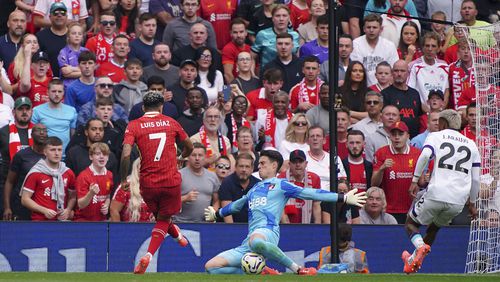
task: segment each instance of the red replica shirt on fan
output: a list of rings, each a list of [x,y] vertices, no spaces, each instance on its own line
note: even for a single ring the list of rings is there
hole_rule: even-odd
[[[306,204],[305,200],[296,198],[292,198],[288,200],[285,206],[284,213],[288,216],[290,223],[302,223],[303,212],[313,212],[311,211],[307,211],[303,210]],[[321,189],[321,181],[318,175],[311,172],[307,172],[307,184],[307,188]],[[290,182],[296,185],[301,187],[305,187],[306,183],[300,181],[290,180]],[[286,171],[279,174],[278,178],[288,179]]]
[[[368,187],[367,186],[366,174],[365,169],[364,162],[362,161],[359,163],[353,163],[349,161],[350,178],[349,182],[350,182],[351,189],[357,189],[360,191],[366,191]]]
[[[106,38],[100,33],[99,34],[89,39],[86,44],[85,47],[91,51],[96,54],[96,62],[97,64],[101,64],[105,62],[108,62],[113,56],[112,48],[112,44],[114,37],[110,39]]]
[[[468,68],[464,69],[461,65],[462,63],[460,60],[453,63],[449,66],[449,75],[450,99],[450,104],[449,108],[453,109],[458,110],[458,102],[460,97],[464,92],[469,90],[474,92],[474,71],[473,67]]]
[[[296,30],[301,25],[307,23],[310,19],[310,15],[309,8],[303,9],[301,9],[293,4],[293,1],[290,1],[289,7],[290,11],[290,19],[292,23],[293,29]],[[308,7],[310,6],[309,4]]]
[[[306,91],[310,103],[314,105],[318,105],[319,104],[318,85],[315,85],[313,89],[307,86],[302,86],[301,88],[301,83],[299,83],[292,87],[290,91],[290,104],[291,110],[295,110],[297,108],[300,103],[299,95],[301,91]]]
[[[229,31],[231,26],[230,27],[231,20],[234,15],[235,14],[238,2],[237,0],[201,0],[199,12],[201,17],[207,21],[209,21],[217,34],[216,39],[217,45],[217,49],[221,50],[231,39]]]
[[[51,191],[53,183],[53,177],[39,172],[33,172],[27,177],[23,187],[23,190],[33,193],[32,200],[41,206],[55,211],[57,212],[57,201],[51,199]],[[67,196],[69,190],[74,190],[75,176],[71,169],[69,169],[62,175],[65,186],[66,199],[65,200],[65,207],[67,203]],[[57,216],[51,219],[47,219],[43,214],[36,212],[32,212],[31,219],[34,221],[53,221],[57,220]]]
[[[122,80],[126,79],[125,71],[124,70],[124,66],[121,66],[115,63],[111,60],[110,62],[106,62],[101,64],[95,72],[95,76],[98,77],[109,77],[114,83],[118,83]]]
[[[48,90],[48,85],[52,78],[48,77],[43,81],[36,81],[32,76],[30,81],[31,85],[31,86],[30,90],[26,93],[20,93],[20,96],[25,96],[29,98],[32,102],[33,104],[33,108],[49,101]]]
[[[115,192],[113,197],[113,201],[114,200],[123,204],[123,207],[120,212],[120,218],[122,222],[129,222],[130,220],[130,216],[131,216],[128,210],[128,206],[130,198],[130,191],[125,191],[121,189],[120,185]],[[153,220],[154,218],[152,214],[149,210],[147,205],[143,200],[140,207],[140,215],[139,222],[149,222]]]
[[[386,168],[384,172],[381,187],[385,191],[387,203],[386,213],[407,213],[412,203],[412,200],[408,192],[412,180],[413,174],[418,158],[420,154],[420,150],[411,146],[407,146],[404,154],[398,154],[394,152],[391,145],[387,145],[377,150],[374,156],[373,168],[374,172],[380,169],[380,168],[386,159],[391,159],[395,162],[391,168]]]
[[[250,46],[247,44],[245,44],[241,47],[237,46],[234,42],[230,41],[230,42],[226,44],[222,50],[222,64],[225,65],[233,65],[233,69],[232,73],[235,79],[238,75],[237,66],[237,58],[239,53],[244,52],[249,52],[250,54]]]
[[[104,221],[107,219],[107,215],[102,214],[101,208],[105,202],[110,196],[111,190],[113,186],[113,177],[111,172],[107,170],[102,174],[97,174],[93,168],[89,166],[79,174],[76,181],[77,199],[85,197],[89,191],[91,185],[96,183],[99,187],[99,193],[93,196],[88,206],[82,209],[77,209],[75,213],[75,221]]]
[[[247,100],[248,98],[250,104],[249,109],[247,113],[247,117],[251,119],[256,120],[259,114],[264,114],[266,113],[268,109],[272,109],[273,108],[272,101],[266,99],[265,94],[265,88],[262,87],[254,90],[247,93]]]
[[[125,132],[124,143],[130,145],[137,144],[141,155],[140,185],[141,189],[154,188],[174,187],[180,185],[181,181],[181,176],[177,169],[176,146],[176,139],[183,141],[188,137],[178,122],[171,118],[155,112],[147,112],[141,118],[134,120],[129,123]]]

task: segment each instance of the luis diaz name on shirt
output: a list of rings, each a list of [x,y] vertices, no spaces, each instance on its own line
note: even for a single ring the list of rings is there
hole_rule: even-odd
[[[170,122],[167,120],[158,120],[160,121],[148,122],[142,123],[140,124],[140,128],[143,129],[157,127],[163,127],[167,126],[168,127],[170,126]]]

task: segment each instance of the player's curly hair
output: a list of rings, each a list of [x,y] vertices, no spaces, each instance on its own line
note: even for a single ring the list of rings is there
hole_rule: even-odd
[[[143,104],[145,109],[153,109],[163,105],[164,101],[164,98],[162,94],[156,91],[152,91],[151,90],[147,91],[143,98]]]
[[[456,111],[451,109],[447,109],[440,112],[439,117],[440,119],[444,119],[448,124],[448,128],[454,129],[456,130],[460,130],[461,126],[461,118],[460,114]]]

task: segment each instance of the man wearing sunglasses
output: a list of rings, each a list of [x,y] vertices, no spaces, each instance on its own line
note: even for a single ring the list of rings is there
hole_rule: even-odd
[[[103,12],[100,16],[99,28],[100,32],[96,35],[88,40],[85,47],[96,54],[97,64],[100,64],[108,61],[113,57],[112,46],[113,41],[116,34],[116,19],[115,15],[111,12]]]
[[[95,109],[96,111],[95,101],[100,98],[111,97],[113,90],[114,85],[109,77],[100,77],[96,80],[94,88],[95,94],[95,98],[83,105],[78,113],[77,122],[77,126],[85,125],[87,121],[91,118],[96,117]],[[112,121],[116,121],[122,119],[126,122],[128,122],[128,116],[123,107],[115,103],[113,105],[113,113],[111,119]]]
[[[40,46],[40,50],[48,53],[50,63],[54,76],[60,76],[60,68],[57,60],[60,50],[64,48],[67,44],[67,39],[68,27],[67,29],[68,19],[67,6],[61,2],[53,3],[50,8],[49,20],[50,25],[40,31],[36,35]]]
[[[77,21],[83,26],[83,30],[86,30],[86,25],[85,21],[88,16],[88,12],[86,2],[81,0],[37,0],[33,14],[34,23],[36,27],[41,28],[47,27],[51,26],[49,19],[49,14],[52,14],[53,10],[53,6],[60,6],[62,3],[66,8],[71,7],[71,12],[66,10],[67,14],[67,18],[70,22]]]
[[[368,116],[362,119],[352,126],[352,130],[353,129],[361,131],[366,138],[369,135],[374,133],[378,128],[382,126],[381,115],[382,109],[384,105],[383,102],[383,98],[381,94],[374,91],[368,91],[365,96],[365,109],[367,110]]]

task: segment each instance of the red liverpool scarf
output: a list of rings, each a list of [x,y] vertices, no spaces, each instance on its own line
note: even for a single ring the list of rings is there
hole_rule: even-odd
[[[232,133],[232,144],[233,148],[238,148],[237,137],[238,126],[233,114],[231,114]],[[246,127],[251,128],[250,122],[244,118],[242,116],[241,127]]]
[[[277,147],[275,145],[275,140],[274,135],[275,137],[276,124],[276,120],[274,112],[274,110],[268,110],[266,114],[265,125],[265,138],[266,138],[265,142],[269,144],[273,147]],[[289,122],[292,117],[292,113],[289,111],[287,111],[287,119]]]
[[[210,141],[205,131],[205,129],[204,125],[202,125],[199,131],[200,137],[202,143],[206,148],[206,157],[208,158],[213,155],[213,151],[211,146]],[[218,130],[218,139],[219,151],[222,156],[227,156],[227,149],[222,135]]]
[[[9,150],[10,160],[12,161],[15,154],[23,148],[23,147],[20,141],[20,138],[18,130],[14,122],[10,122],[12,123],[9,123]],[[31,135],[33,125],[34,124],[30,122],[28,128],[28,140],[29,146],[33,146],[33,141]]]

